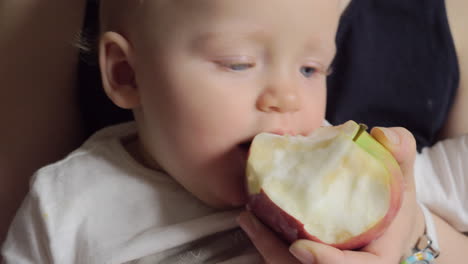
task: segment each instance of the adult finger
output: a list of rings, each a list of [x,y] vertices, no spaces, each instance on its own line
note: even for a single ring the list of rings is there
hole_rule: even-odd
[[[280,239],[268,228],[264,225],[250,212],[245,211],[240,214],[237,220],[241,227],[247,234],[257,249],[264,259],[266,263],[271,264],[299,264],[300,262],[289,252],[288,247],[284,242]]]
[[[290,252],[303,263],[318,264],[363,264],[367,263],[372,264],[376,263],[385,264],[382,258],[369,252],[345,250],[343,251],[327,245],[307,240],[299,240],[292,244],[290,248]],[[307,260],[311,260],[312,258],[313,262],[307,262]]]
[[[391,255],[390,252],[400,254],[387,257],[397,258],[401,257],[401,253],[410,248],[413,241],[409,241],[412,236],[421,232],[421,231],[415,228],[418,211],[417,209],[414,179],[414,164],[416,153],[416,143],[414,138],[409,131],[401,127],[389,128],[382,128],[378,127],[371,130],[371,135],[388,149],[396,159],[399,164],[405,185],[404,193],[401,207],[396,217],[384,235],[363,249],[365,251],[372,252],[375,254],[382,254]],[[406,239],[401,239],[406,233]]]
[[[400,127],[386,128],[380,127],[376,127],[371,130],[371,135],[385,147],[390,151],[395,158],[399,164],[407,189],[414,189],[414,176],[413,178],[414,163],[416,155],[416,144],[415,140],[413,136],[407,129]]]

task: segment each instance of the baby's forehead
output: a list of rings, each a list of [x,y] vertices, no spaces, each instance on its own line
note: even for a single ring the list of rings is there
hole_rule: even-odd
[[[127,24],[132,16],[141,18],[149,18],[156,19],[160,16],[155,12],[167,12],[169,6],[173,11],[177,7],[182,8],[184,3],[192,2],[192,6],[194,3],[198,3],[202,0],[193,0],[189,1],[183,0],[91,0],[99,3],[99,14],[101,27],[105,29],[109,28],[113,28],[117,25]]]
[[[240,5],[248,11],[251,1],[245,0],[93,0],[100,2],[101,10],[101,17],[112,17],[112,13],[116,17],[121,17],[133,12],[137,13],[140,18],[146,18],[157,19],[161,14],[174,13],[180,13],[186,11],[194,13],[198,11],[206,12],[211,10],[215,11],[217,7],[221,5],[226,6],[226,3],[234,4],[238,6]],[[291,1],[291,6],[303,2],[309,2],[307,1],[318,2],[324,1],[334,3],[335,6],[341,6],[343,2],[347,2],[347,0],[282,0],[285,1]],[[270,5],[268,0],[264,1],[254,1],[256,6],[263,5],[265,9],[269,9]],[[276,11],[274,9],[272,13],[282,12],[280,10]],[[310,19],[313,20],[312,16]]]
[[[283,24],[277,26],[282,28],[289,23],[295,23],[300,20],[300,25],[307,24],[309,29],[308,34],[323,34],[332,30],[338,19],[337,12],[338,0],[101,0],[101,32],[112,31],[134,36],[138,35],[153,39],[165,39],[161,34],[166,34],[170,31],[178,31],[180,36],[189,36],[201,30],[207,31],[212,30],[216,26],[216,30],[226,31],[226,26],[232,31],[230,27],[249,28],[256,24],[259,28],[264,27],[269,31],[272,27],[270,22],[284,20]],[[271,10],[272,5],[285,10]]]

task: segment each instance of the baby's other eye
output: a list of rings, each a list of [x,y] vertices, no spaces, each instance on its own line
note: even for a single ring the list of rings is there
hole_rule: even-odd
[[[308,66],[305,66],[301,67],[300,71],[302,75],[303,75],[307,78],[311,77],[313,74],[317,72],[317,69],[313,67]]]
[[[255,66],[253,63],[227,63],[229,64],[225,64],[222,66],[229,68],[230,70],[237,71],[242,71],[247,70]]]

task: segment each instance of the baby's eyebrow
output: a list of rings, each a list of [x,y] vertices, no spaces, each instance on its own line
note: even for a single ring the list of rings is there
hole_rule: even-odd
[[[256,42],[260,43],[265,41],[269,37],[264,31],[258,30],[253,31],[221,31],[216,31],[204,32],[197,35],[194,39],[194,43],[202,44],[210,42],[214,42],[216,41],[220,42],[236,40],[244,40],[252,42]]]

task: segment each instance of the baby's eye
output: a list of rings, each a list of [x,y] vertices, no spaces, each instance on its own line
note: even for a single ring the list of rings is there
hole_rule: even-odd
[[[307,78],[311,77],[313,74],[317,72],[317,69],[313,67],[307,66],[303,66],[305,67],[301,67],[300,72],[301,70],[301,74],[302,74]]]
[[[237,63],[239,64],[234,63],[231,63],[223,65],[231,70],[236,71],[242,71],[247,70],[255,66],[254,65],[253,63]]]

